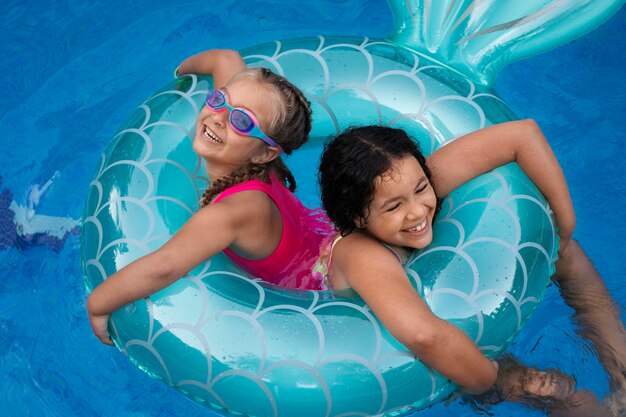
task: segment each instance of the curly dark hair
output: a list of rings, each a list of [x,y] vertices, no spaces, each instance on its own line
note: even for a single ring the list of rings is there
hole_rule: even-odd
[[[247,68],[236,75],[232,79],[250,78],[266,85],[268,96],[268,105],[275,105],[276,111],[265,132],[280,145],[285,154],[289,154],[307,141],[312,127],[312,115],[310,103],[300,89],[295,86],[283,77],[265,68]],[[289,185],[289,189],[293,192],[296,188],[296,180],[280,156],[270,162],[262,165],[249,163],[226,176],[212,181],[211,185],[204,193],[200,202],[201,206],[207,205],[219,194],[227,188],[251,179],[259,179],[265,182],[269,182],[270,173],[274,172],[280,180]]]
[[[415,157],[432,186],[431,174],[419,146],[403,129],[375,126],[352,127],[343,132],[327,143],[322,155],[319,171],[319,180],[323,207],[339,232],[343,235],[347,234],[359,228],[356,222],[367,220],[368,214],[367,210],[374,197],[376,179],[391,168],[394,162],[409,156]]]

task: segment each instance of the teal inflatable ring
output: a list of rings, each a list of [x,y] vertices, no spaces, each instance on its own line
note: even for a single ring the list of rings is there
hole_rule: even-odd
[[[245,275],[220,253],[163,291],[113,313],[110,327],[115,343],[137,366],[193,398],[228,413],[256,416],[308,416],[397,415],[430,405],[451,393],[456,386],[424,365],[390,335],[360,299],[335,298],[330,292],[284,290]],[[433,244],[413,256],[407,267],[408,276],[436,314],[463,329],[490,357],[502,351],[543,296],[558,248],[551,213],[541,195],[515,164],[511,164],[478,178],[449,195],[436,221]],[[302,185],[298,195],[309,205],[317,205],[316,172],[320,152],[326,137],[354,124],[377,123],[403,127],[413,134],[427,153],[466,132],[514,118],[496,93],[421,55],[382,40],[320,37],[273,43],[242,51],[249,66],[267,66],[286,76],[305,91],[313,105],[314,124],[311,142],[287,159]],[[212,80],[191,75],[181,77],[146,100],[129,118],[104,153],[89,192],[82,231],[82,254],[87,285],[90,290],[122,266],[158,248],[190,218],[208,181],[202,162],[192,151],[194,122]]]
[[[425,366],[387,332],[360,299],[333,298],[333,293],[286,291],[245,275],[219,254],[161,292],[114,312],[109,326],[115,343],[141,369],[224,414],[281,417],[399,415],[434,404],[457,387]],[[516,118],[490,87],[500,69],[509,63],[560,45],[599,25],[621,7],[625,0],[530,0],[515,3],[494,1],[474,2],[410,0],[388,0],[394,16],[394,28],[388,40],[360,38],[321,37],[275,42],[241,51],[250,66],[267,66],[297,84],[313,103],[314,119],[312,139],[286,161],[298,177],[298,196],[309,206],[319,205],[316,179],[317,162],[324,140],[351,125],[380,124],[403,127],[418,140],[426,154],[470,131]],[[411,257],[405,272],[434,313],[460,327],[491,358],[504,350],[543,296],[559,247],[550,211],[539,192],[514,163],[465,184],[446,199],[435,224],[433,244]],[[192,150],[193,126],[212,79],[193,76],[182,77],[151,96],[130,116],[103,155],[87,196],[81,239],[83,269],[88,290],[130,262],[160,247],[191,216],[208,181],[201,162]]]

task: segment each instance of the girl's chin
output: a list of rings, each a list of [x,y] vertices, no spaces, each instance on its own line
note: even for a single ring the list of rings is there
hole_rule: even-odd
[[[194,142],[193,145],[193,150],[199,157],[203,158],[204,150],[201,146],[196,145],[196,142]]]
[[[208,154],[207,149],[207,147],[200,138],[196,138],[193,143],[192,148],[193,150],[198,156],[203,157]]]
[[[407,244],[405,246],[415,249],[422,249],[426,247],[432,243],[433,237],[429,230],[427,233],[415,237],[407,240]]]

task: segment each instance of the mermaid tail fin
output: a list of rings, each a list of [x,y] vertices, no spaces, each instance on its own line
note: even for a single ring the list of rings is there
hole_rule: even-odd
[[[605,21],[624,4],[626,0],[388,0],[394,16],[394,29],[389,39],[393,42],[429,55],[485,85],[492,85],[499,71],[508,64],[546,51],[568,42],[595,28]]]

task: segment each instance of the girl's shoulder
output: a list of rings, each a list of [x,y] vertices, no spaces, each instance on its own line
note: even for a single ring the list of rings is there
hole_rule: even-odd
[[[379,285],[381,278],[389,279],[393,277],[406,279],[406,274],[396,254],[378,240],[366,234],[359,232],[355,232],[346,236],[337,242],[334,249],[331,276],[333,277],[332,288],[342,289],[353,288],[358,294],[364,285]]]
[[[356,231],[349,234],[340,239],[335,245],[333,253],[333,257],[334,261],[341,260],[346,264],[362,263],[366,260],[368,264],[371,262],[377,262],[392,263],[395,265],[402,265],[398,260],[398,256],[396,252],[392,250],[382,242],[364,233]]]
[[[215,199],[212,203],[199,210],[198,213],[205,216],[213,216],[217,214],[226,220],[229,219],[234,222],[239,223],[249,221],[257,221],[272,212],[274,204],[270,196],[265,191],[254,189],[250,189],[230,194],[219,199]]]

